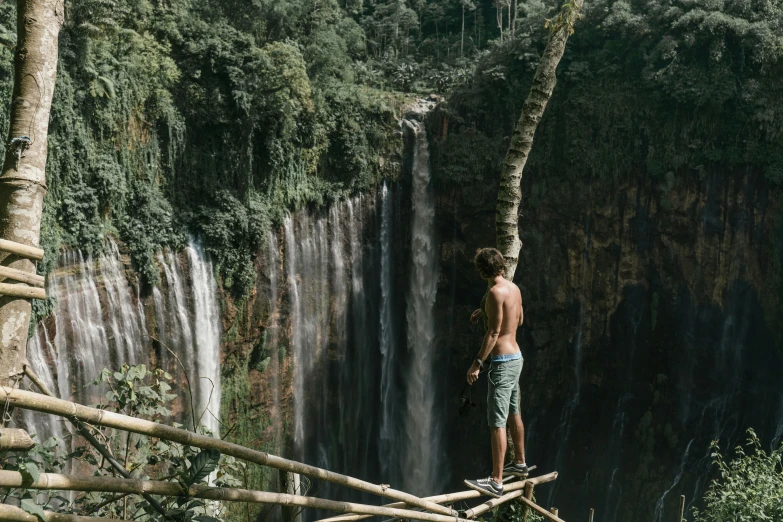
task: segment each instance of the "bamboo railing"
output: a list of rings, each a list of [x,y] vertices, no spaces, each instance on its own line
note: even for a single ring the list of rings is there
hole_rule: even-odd
[[[188,497],[220,501],[239,501],[252,503],[275,504],[322,509],[345,513],[360,513],[369,515],[420,520],[428,522],[469,522],[463,518],[410,510],[335,501],[296,495],[228,488],[221,488],[202,485],[194,485],[185,490],[176,482],[106,477],[83,477],[50,473],[41,473],[37,479],[31,482],[24,482],[20,472],[0,470],[0,487],[23,487],[27,489],[136,494],[144,493],[161,496]]]
[[[80,421],[154,437],[204,449],[217,449],[222,453],[243,460],[349,487],[354,489],[404,502],[412,506],[452,517],[456,515],[456,511],[434,503],[425,501],[413,495],[384,486],[378,485],[351,477],[248,448],[232,443],[154,422],[93,408],[32,392],[0,386],[0,402],[8,401],[11,406],[80,420]]]
[[[505,503],[515,499],[552,522],[565,522],[556,515],[532,502],[533,486],[557,479],[557,472],[537,477],[505,484],[505,494],[461,513],[449,507],[441,505],[481,497],[478,491],[466,491],[423,498],[393,489],[386,485],[377,485],[362,480],[248,448],[222,440],[146,420],[85,406],[46,395],[0,386],[0,401],[14,407],[62,416],[76,423],[83,422],[149,436],[204,449],[213,449],[242,460],[330,482],[399,501],[382,506],[336,501],[305,496],[239,489],[195,485],[186,490],[176,482],[106,477],[81,477],[57,474],[43,473],[34,482],[23,482],[21,473],[0,470],[0,487],[19,487],[29,489],[65,490],[183,497],[185,496],[213,500],[285,505],[328,510],[347,514],[318,522],[347,522],[375,516],[417,520],[428,522],[467,522]],[[0,520],[33,521],[27,513],[0,511]],[[59,514],[47,514],[47,521],[77,522],[103,520],[86,517],[57,518]],[[33,374],[28,374],[32,381],[39,381]]]

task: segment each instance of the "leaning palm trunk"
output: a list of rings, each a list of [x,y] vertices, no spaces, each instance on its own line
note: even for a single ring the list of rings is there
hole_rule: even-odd
[[[55,82],[58,57],[58,35],[64,19],[64,0],[17,0],[17,43],[15,55],[15,73],[9,132],[2,172],[0,176],[0,238],[31,246],[39,245],[43,200],[46,190],[45,170],[47,157],[48,123]],[[31,312],[31,298],[22,296],[18,295],[0,295],[0,385],[11,384],[22,375],[26,354],[27,333]],[[0,261],[3,265],[29,273],[35,273],[35,266],[31,260],[0,251]]]
[[[556,84],[556,69],[564,53],[568,38],[573,31],[573,25],[580,15],[584,0],[566,0],[556,18],[546,22],[551,31],[548,42],[536,70],[530,91],[522,107],[522,113],[512,136],[509,148],[504,163],[501,176],[496,207],[496,236],[497,246],[505,258],[506,278],[512,280],[516,269],[521,243],[519,238],[518,221],[519,207],[522,195],[521,184],[523,170],[532,146],[535,132]]]

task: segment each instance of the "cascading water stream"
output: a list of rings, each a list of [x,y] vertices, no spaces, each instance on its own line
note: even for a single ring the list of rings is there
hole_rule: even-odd
[[[397,432],[398,404],[394,395],[397,357],[393,315],[393,282],[392,261],[392,204],[390,190],[385,182],[381,192],[381,270],[380,279],[381,295],[380,324],[380,349],[382,360],[382,366],[380,388],[381,400],[380,443],[381,471],[387,478],[396,467],[394,460],[399,453]]]
[[[105,253],[96,260],[84,257],[80,251],[68,250],[62,254],[56,269],[49,277],[48,294],[56,299],[53,321],[40,323],[28,346],[28,358],[33,369],[50,389],[60,397],[85,404],[95,404],[102,393],[87,385],[98,377],[103,368],[117,369],[123,364],[151,364],[153,351],[148,324],[154,325],[152,333],[174,351],[186,365],[190,381],[198,386],[194,393],[202,410],[208,406],[215,416],[219,417],[220,327],[216,288],[211,266],[198,245],[192,241],[187,249],[188,265],[191,276],[190,285],[183,285],[183,268],[177,255],[160,256],[159,260],[169,292],[155,288],[152,297],[154,320],[148,323],[144,305],[134,281],[128,281],[119,249],[115,243],[109,242]],[[24,421],[29,430],[38,434],[39,440],[54,436],[62,437],[66,428],[58,417],[25,412]],[[180,369],[163,349],[158,364],[175,375],[181,375]],[[198,375],[207,377],[216,383],[219,392],[208,399],[211,387],[200,387]],[[203,422],[217,434],[217,420],[205,415]],[[197,346],[192,344],[191,326],[196,323]],[[196,361],[202,361],[198,373],[194,370]]]
[[[193,309],[195,320],[195,340],[193,356],[196,360],[196,368],[199,379],[197,383],[201,421],[216,438],[220,435],[219,423],[221,390],[220,369],[220,318],[218,305],[216,284],[213,277],[212,267],[198,244],[191,242],[186,249],[190,270],[190,280],[193,296]]]
[[[430,184],[430,170],[428,141],[424,124],[414,120],[405,120],[404,124],[414,133],[414,143],[412,177],[411,270],[407,302],[408,349],[412,356],[407,382],[406,448],[404,455],[404,474],[403,486],[405,490],[420,495],[431,494],[436,486],[437,473],[440,468],[441,453],[439,448],[440,428],[435,407],[435,391],[432,386],[435,363],[434,348],[435,328],[433,311],[437,292],[438,270],[438,252],[435,244],[434,223],[435,209],[434,198]]]

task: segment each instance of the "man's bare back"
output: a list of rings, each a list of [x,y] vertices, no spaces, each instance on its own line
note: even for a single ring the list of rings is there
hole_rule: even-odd
[[[485,307],[485,313],[489,320],[489,329],[497,332],[497,341],[490,355],[495,356],[519,352],[520,348],[516,340],[516,332],[518,327],[522,325],[524,316],[523,311],[521,293],[517,285],[501,277],[495,280],[488,294]]]

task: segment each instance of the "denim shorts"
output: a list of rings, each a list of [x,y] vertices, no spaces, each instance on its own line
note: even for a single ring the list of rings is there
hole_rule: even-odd
[[[523,365],[522,357],[512,360],[492,362],[487,375],[488,381],[488,394],[487,398],[488,414],[488,423],[490,427],[506,427],[509,415],[520,414],[519,395],[519,379]]]

